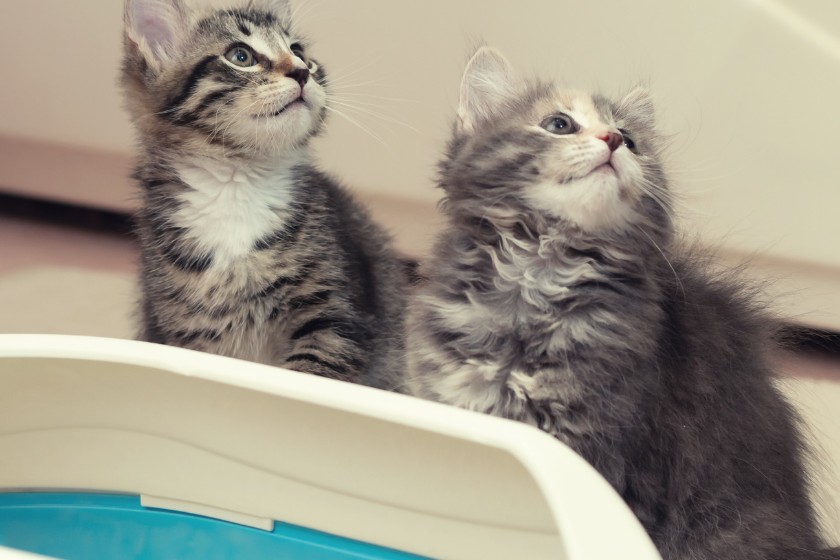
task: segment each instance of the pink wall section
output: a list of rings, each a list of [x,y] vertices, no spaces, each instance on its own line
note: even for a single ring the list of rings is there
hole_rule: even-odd
[[[118,236],[99,234],[71,228],[44,224],[0,216],[0,275],[5,275],[23,269],[49,265],[132,273],[136,271],[137,256],[136,245],[132,240]]]
[[[131,159],[123,153],[98,151],[80,147],[0,135],[0,191],[107,210],[125,211],[134,208],[132,189],[128,176],[131,168]]]

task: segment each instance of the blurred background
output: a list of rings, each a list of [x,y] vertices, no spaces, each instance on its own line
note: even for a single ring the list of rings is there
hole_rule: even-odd
[[[748,262],[756,277],[771,280],[771,302],[792,324],[809,330],[799,352],[779,357],[784,372],[824,381],[792,390],[809,419],[824,414],[820,437],[829,453],[840,458],[840,421],[824,419],[840,408],[840,360],[837,353],[840,328],[840,155],[840,110],[840,2],[833,0],[528,0],[292,0],[296,23],[312,41],[311,52],[332,76],[335,110],[325,136],[316,142],[320,164],[354,190],[392,232],[403,252],[422,257],[438,228],[434,171],[454,116],[462,67],[479,41],[500,48],[525,77],[538,74],[574,87],[616,94],[644,82],[656,97],[660,128],[671,138],[667,164],[680,200],[677,210],[684,228],[714,247],[728,263]],[[0,0],[0,159],[0,331],[132,337],[137,252],[128,219],[136,204],[129,179],[133,138],[116,84],[122,45],[122,2],[118,0]]]
[[[449,0],[301,0],[293,3],[297,25],[312,40],[312,52],[328,70],[334,85],[334,112],[326,135],[316,143],[322,165],[355,190],[394,233],[402,250],[419,255],[430,245],[436,225],[434,171],[457,104],[459,77],[473,47],[480,41],[500,48],[525,76],[537,74],[577,87],[616,95],[640,82],[648,85],[658,101],[660,127],[672,137],[668,161],[685,227],[717,246],[730,261],[749,260],[760,275],[773,278],[786,314],[796,323],[840,332],[840,249],[836,211],[840,206],[839,112],[834,108],[840,88],[840,3],[832,0],[555,1]],[[2,0],[0,82],[0,188],[4,214],[47,216],[47,209],[30,205],[32,199],[105,212],[85,217],[100,222],[132,212],[134,188],[128,180],[133,138],[116,85],[122,37],[120,0],[42,0],[37,3]],[[28,267],[42,253],[21,243],[36,233],[6,231],[3,245],[0,266],[8,270],[17,258]],[[133,255],[104,257],[105,265],[125,271],[133,268]],[[85,258],[83,248],[50,247],[58,259]],[[229,1],[204,0],[211,5],[230,5]],[[60,218],[67,208],[48,208]]]

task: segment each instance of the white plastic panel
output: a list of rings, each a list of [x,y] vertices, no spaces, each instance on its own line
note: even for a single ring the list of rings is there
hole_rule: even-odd
[[[48,558],[44,556],[23,551],[11,549],[9,548],[0,546],[0,560],[42,560]]]
[[[380,391],[231,359],[144,343],[79,337],[0,335],[0,444],[5,452],[0,467],[0,489],[55,488],[127,492],[204,505],[260,519],[279,520],[439,559],[510,559],[528,550],[528,558],[607,559],[634,549],[634,558],[658,558],[651,542],[619,497],[582,459],[554,439],[528,426]]]

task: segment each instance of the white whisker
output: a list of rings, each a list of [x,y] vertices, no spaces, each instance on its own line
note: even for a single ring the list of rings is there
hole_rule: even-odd
[[[389,148],[388,144],[379,136],[368,128],[363,125],[351,117],[340,111],[334,108],[327,106],[326,108],[327,110],[335,113],[349,121],[351,123],[355,125],[381,143],[387,148]]]
[[[655,241],[639,226],[637,226],[640,232],[644,234],[650,241],[653,245],[659,252],[672,271],[679,285],[683,295],[684,301],[687,301],[687,299],[684,287],[675,269],[665,254]]]
[[[419,130],[404,122],[368,109],[337,101],[333,101],[334,104],[366,114],[380,119],[384,121],[400,125],[420,134],[422,134]]]

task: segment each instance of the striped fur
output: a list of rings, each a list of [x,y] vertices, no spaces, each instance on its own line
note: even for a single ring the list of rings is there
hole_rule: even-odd
[[[126,0],[126,39],[122,80],[127,102],[139,139],[138,165],[134,176],[140,186],[143,205],[137,219],[142,246],[142,339],[254,361],[378,387],[393,388],[403,366],[403,315],[406,272],[390,247],[390,240],[341,186],[314,166],[308,151],[309,140],[321,131],[328,102],[327,83],[323,69],[305,54],[305,44],[290,25],[287,1],[251,2],[242,9],[196,12],[180,0]],[[255,65],[239,67],[225,56],[237,47],[252,51]]]
[[[666,560],[810,560],[840,557],[836,551],[825,551],[808,498],[802,455],[804,447],[793,412],[774,387],[770,356],[774,325],[738,278],[711,275],[708,265],[674,241],[668,193],[649,95],[638,89],[617,102],[516,79],[505,60],[493,50],[479,50],[464,75],[458,121],[439,175],[449,222],[424,270],[429,280],[409,304],[407,388],[416,396],[525,422],[548,432],[580,453],[612,484],[639,518]],[[557,112],[572,116],[581,128],[574,134],[556,135],[539,126]]]

